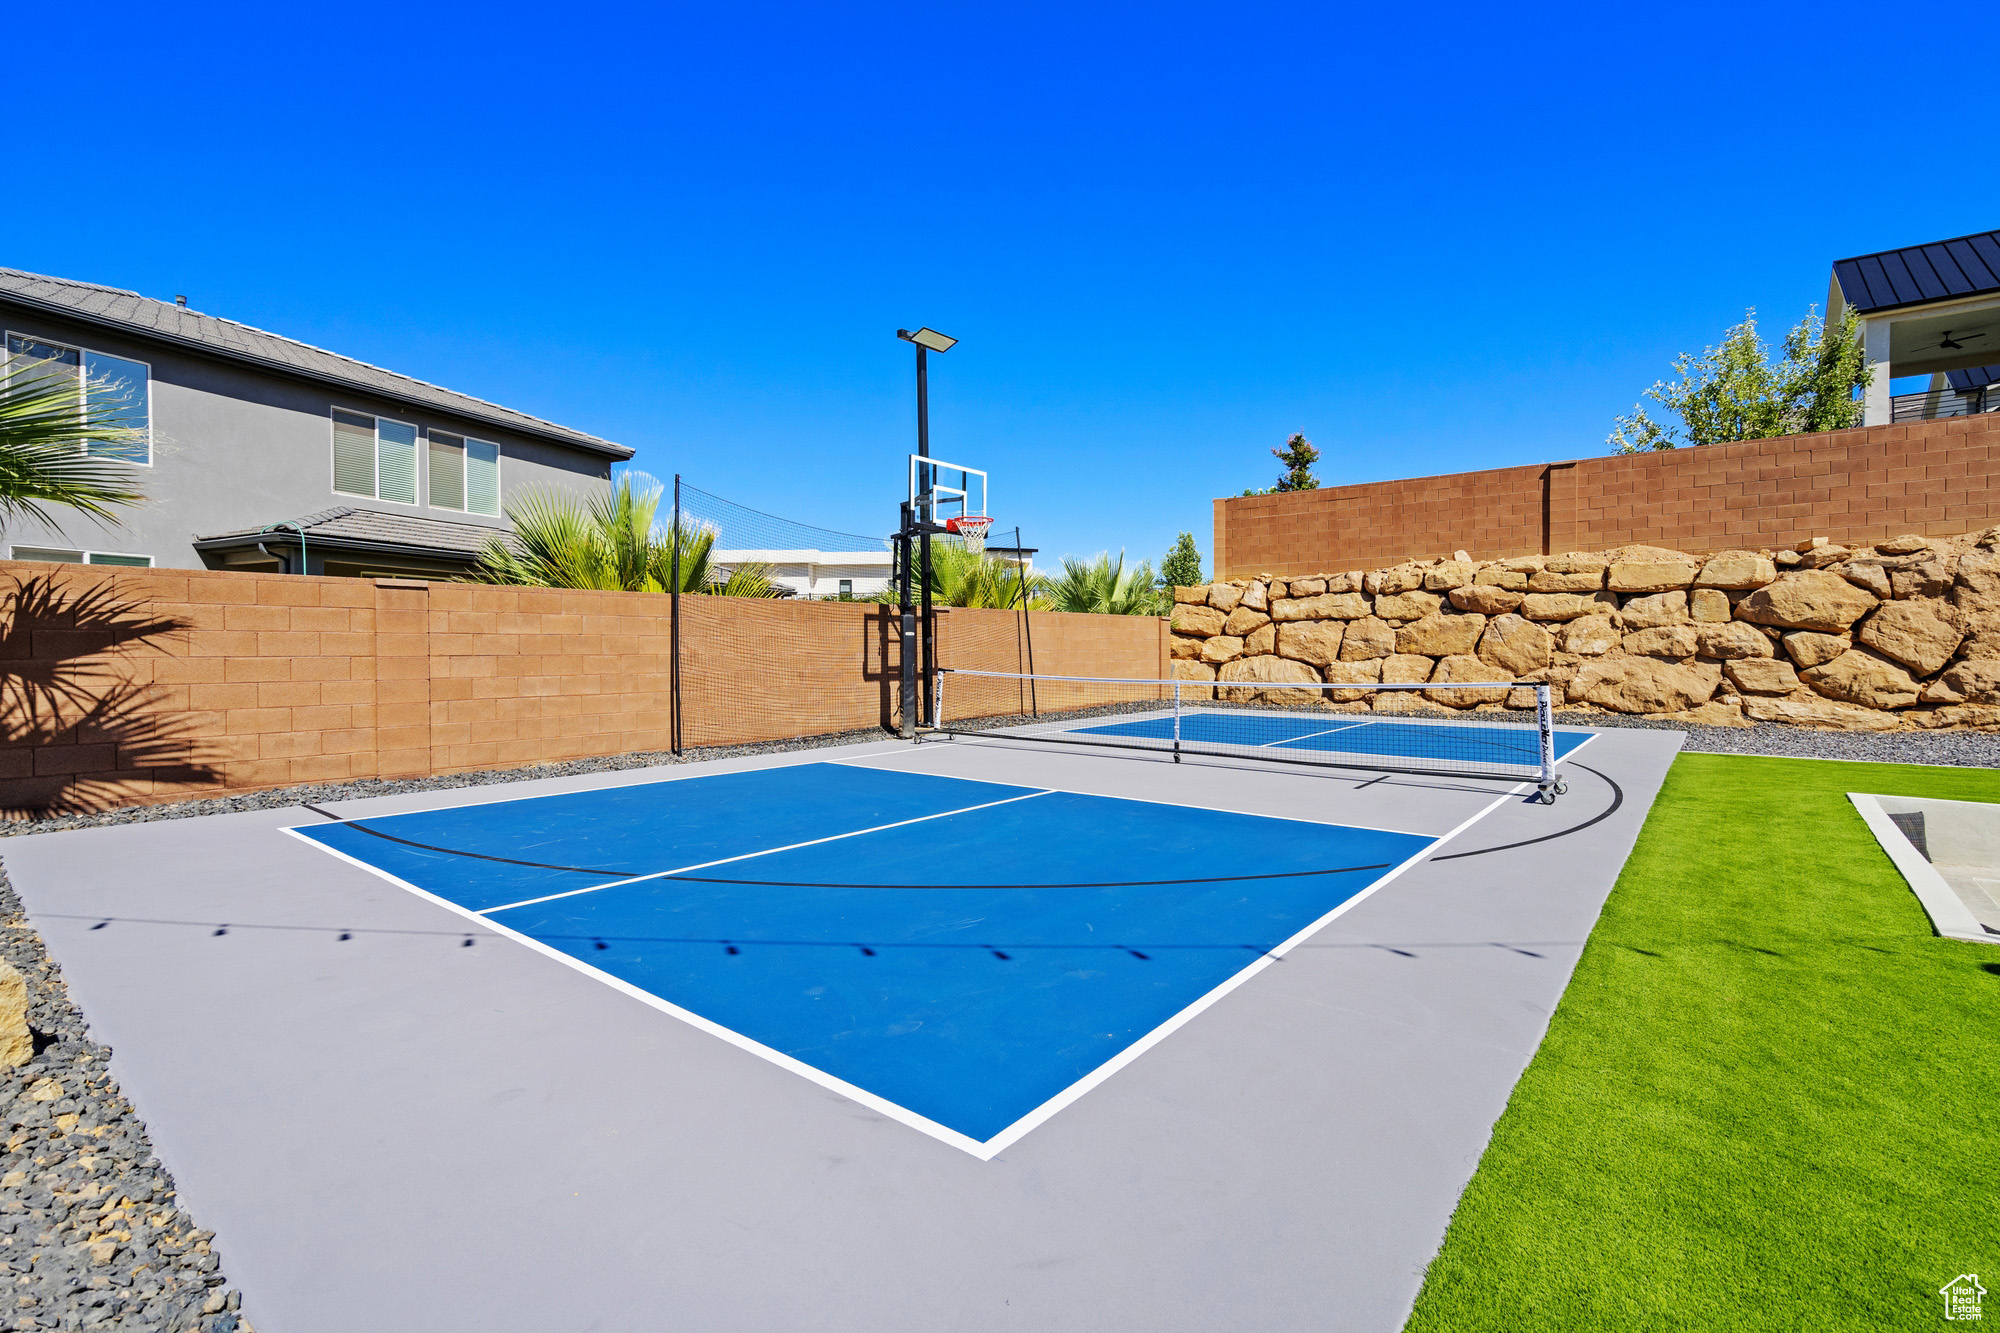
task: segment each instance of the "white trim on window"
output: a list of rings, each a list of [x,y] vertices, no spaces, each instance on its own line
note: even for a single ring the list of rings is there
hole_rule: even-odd
[[[329,407],[329,486],[334,495],[371,499],[408,508],[420,508],[426,479],[425,454],[425,429],[416,423],[371,412],[346,408],[336,403]],[[367,492],[344,490],[339,486],[337,414],[366,419],[372,423],[371,473],[370,488]],[[408,501],[384,498],[381,494],[381,426],[383,422],[408,428],[412,432],[415,457],[412,461],[412,499]]]
[[[42,547],[17,543],[10,548],[10,559],[35,562],[82,564],[104,567],[152,568],[155,559],[149,555]]]
[[[146,413],[145,444],[146,456],[142,461],[111,454],[99,455],[106,459],[123,463],[129,466],[153,468],[152,439],[153,425],[151,411],[151,363],[131,357],[123,356],[99,349],[7,328],[0,338],[0,358],[10,357],[7,347],[11,339],[18,338],[77,352],[79,356],[79,376],[88,371],[82,360],[90,356],[106,357],[145,368],[146,382],[143,388]]]

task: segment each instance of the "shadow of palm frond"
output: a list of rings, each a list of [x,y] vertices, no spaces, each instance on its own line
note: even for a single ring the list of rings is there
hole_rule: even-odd
[[[196,734],[193,718],[172,704],[171,691],[152,683],[148,660],[165,654],[189,626],[183,620],[155,612],[144,600],[120,590],[114,578],[83,586],[62,575],[40,575],[20,580],[0,595],[0,748],[10,780],[0,809],[16,818],[92,811],[130,802],[135,782],[200,785],[217,781],[219,752]]]

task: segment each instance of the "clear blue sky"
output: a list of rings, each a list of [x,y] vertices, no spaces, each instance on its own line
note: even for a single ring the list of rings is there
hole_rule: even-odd
[[[14,190],[0,217],[0,264],[136,289],[298,338],[634,445],[639,466],[781,514],[862,532],[890,528],[913,428],[911,355],[892,330],[925,322],[963,340],[933,366],[933,450],[992,470],[996,516],[1050,556],[1122,548],[1155,561],[1183,527],[1210,553],[1211,499],[1275,477],[1269,449],[1302,430],[1324,451],[1321,480],[1333,484],[1589,455],[1644,388],[1755,305],[1774,335],[1823,297],[1832,258],[2000,226],[2000,177],[1952,162],[1978,90],[1958,74],[1918,80],[1939,46],[1863,7],[1149,5],[528,7],[96,6],[45,59],[9,61]],[[1893,97],[1860,79],[1880,43],[1905,52]]]

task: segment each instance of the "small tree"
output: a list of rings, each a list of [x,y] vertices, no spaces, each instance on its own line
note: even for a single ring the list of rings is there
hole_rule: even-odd
[[[145,430],[134,427],[129,385],[101,377],[79,378],[74,370],[26,356],[0,356],[0,522],[26,518],[56,527],[48,505],[71,509],[104,523],[118,522],[112,506],[138,504],[143,498],[133,469],[118,457],[119,452],[145,444]]]
[[[1169,589],[1178,586],[1195,586],[1203,582],[1203,569],[1201,556],[1191,532],[1183,531],[1162,561],[1159,579],[1161,587]]]
[[[1115,560],[1106,552],[1088,560],[1064,556],[1061,573],[1048,579],[1045,590],[1050,610],[1121,615],[1164,615],[1170,610],[1171,597],[1157,587],[1149,561],[1127,567],[1122,550]]]
[[[1657,382],[1646,394],[1679,416],[1680,426],[1656,422],[1638,405],[1631,415],[1617,418],[1607,442],[1621,454],[1672,449],[1684,442],[1694,446],[1847,428],[1860,423],[1862,407],[1855,394],[1873,379],[1873,369],[1859,343],[1857,315],[1849,308],[1839,325],[1827,329],[1815,306],[1784,338],[1781,358],[1759,338],[1753,309],[1742,323],[1728,330],[1721,344],[1696,356],[1684,354],[1673,363],[1682,378],[1674,383]]]
[[[1311,490],[1319,488],[1319,482],[1309,469],[1321,456],[1320,451],[1313,447],[1302,433],[1295,433],[1288,440],[1285,448],[1272,450],[1272,455],[1285,464],[1287,471],[1280,476],[1274,489],[1280,492]]]

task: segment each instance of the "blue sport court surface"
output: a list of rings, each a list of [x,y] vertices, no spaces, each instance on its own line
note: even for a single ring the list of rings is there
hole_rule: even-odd
[[[1433,846],[1432,836],[820,761],[297,827],[291,833],[595,974],[681,1018],[984,1158],[998,1152]]]

